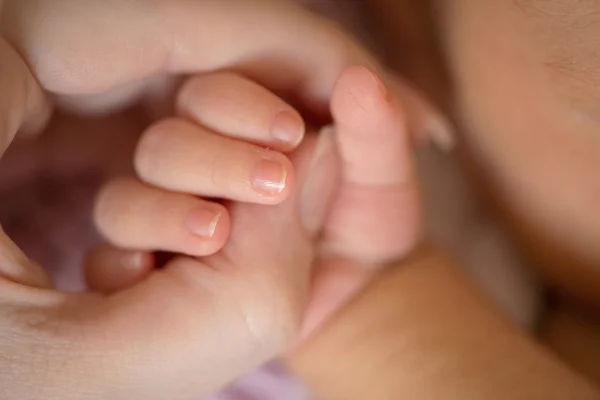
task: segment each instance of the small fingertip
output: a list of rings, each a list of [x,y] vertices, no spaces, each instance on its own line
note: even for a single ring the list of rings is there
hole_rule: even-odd
[[[250,183],[255,192],[263,202],[268,202],[268,204],[278,204],[286,199],[292,184],[294,168],[288,158],[282,154],[271,151],[265,151],[252,169],[250,179]]]
[[[203,208],[196,208],[189,213],[186,219],[185,224],[188,231],[194,235],[204,238],[211,238],[214,236],[220,220],[221,220],[222,212],[208,209],[201,207]]]
[[[360,120],[366,115],[372,112],[377,112],[382,106],[389,105],[391,97],[390,93],[382,79],[365,67],[361,66],[353,66],[345,69],[340,76],[336,84],[332,97],[332,111],[334,118],[341,113],[345,114],[352,113],[350,117],[354,120]]]
[[[280,163],[274,160],[266,159],[261,159],[256,165],[253,172],[252,182],[255,189],[262,194],[268,196],[278,195],[282,193],[285,188],[287,180],[287,172],[284,166]]]
[[[151,253],[139,251],[125,253],[121,256],[119,264],[124,270],[135,271],[144,271],[152,269],[154,261],[153,257]]]
[[[185,218],[184,223],[188,236],[182,240],[179,252],[190,256],[199,257],[203,257],[212,255],[220,251],[227,242],[230,234],[231,226],[230,218],[226,209],[209,209],[200,207],[190,211]]]
[[[275,141],[279,143],[287,149],[293,150],[299,145],[303,138],[305,133],[305,125],[303,120],[297,113],[287,110],[285,110],[278,113],[273,119],[271,127],[271,135]]]
[[[362,91],[361,95],[368,94],[374,97],[378,97],[383,100],[388,101],[390,98],[390,93],[386,85],[378,75],[366,67],[362,66],[350,66],[343,71],[338,80],[336,86],[340,86],[344,87],[349,91],[355,92]],[[361,100],[359,97],[354,100]]]
[[[153,255],[149,252],[124,250],[105,246],[96,249],[89,254],[86,261],[85,276],[88,287],[92,290],[103,293],[113,293],[131,287],[145,279],[151,273],[155,266],[155,260]]]

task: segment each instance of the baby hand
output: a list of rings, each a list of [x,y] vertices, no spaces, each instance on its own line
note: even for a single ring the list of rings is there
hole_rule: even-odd
[[[217,252],[225,243],[230,231],[229,213],[225,205],[207,199],[224,199],[247,203],[278,204],[288,196],[294,183],[294,169],[289,159],[281,152],[294,149],[304,137],[304,121],[294,109],[276,96],[257,84],[238,75],[223,72],[191,78],[182,88],[177,98],[177,116],[157,122],[142,135],[135,154],[135,166],[140,180],[119,180],[111,182],[101,193],[95,213],[100,231],[116,246],[144,251],[159,250],[195,256],[203,256]]]
[[[353,67],[346,70],[336,84],[332,99],[332,112],[335,123],[334,130],[326,129],[319,135],[315,150],[314,135],[308,136],[293,158],[298,174],[298,184],[290,190],[288,199],[279,205],[253,205],[236,202],[229,206],[232,217],[231,238],[216,255],[202,260],[211,267],[228,265],[226,270],[248,275],[249,283],[254,272],[271,282],[275,279],[280,285],[278,294],[295,293],[296,306],[304,307],[304,300],[309,302],[302,333],[309,334],[358,289],[374,271],[394,259],[405,256],[411,250],[419,236],[420,218],[418,204],[418,188],[413,169],[409,136],[403,111],[393,92],[388,91],[379,79],[364,68]],[[174,250],[169,237],[143,228],[132,235],[121,213],[145,201],[141,196],[131,195],[127,186],[134,187],[141,184],[120,182],[112,185],[99,199],[97,222],[114,244],[130,247],[123,238],[131,235],[164,249]],[[132,259],[129,250],[105,249],[94,253],[88,266],[90,286],[99,290],[110,291],[131,285],[142,280],[153,268],[152,260],[146,255],[134,259],[141,263],[133,270],[124,268],[119,260]],[[161,223],[183,226],[184,212],[174,212],[170,222],[165,218]],[[161,204],[175,203],[174,199],[182,194],[161,192]],[[309,276],[313,278],[310,297],[306,300],[301,294]],[[152,219],[152,210],[144,210],[135,220]],[[262,270],[252,272],[259,265],[263,266]],[[119,209],[110,204],[123,204]]]
[[[296,178],[303,183],[313,172],[311,167],[325,167],[319,159],[313,162],[314,135],[306,139],[291,160],[282,153],[262,147],[288,150],[297,147],[303,136],[304,126],[298,114],[275,96],[240,76],[220,73],[191,79],[178,96],[178,118],[159,122],[144,134],[137,149],[135,163],[141,180],[119,180],[111,183],[101,192],[96,210],[97,224],[112,243],[120,247],[147,250],[161,249],[178,254],[160,270],[152,272],[154,265],[146,252],[128,253],[114,248],[97,253],[91,259],[90,287],[112,293],[109,297],[130,313],[133,307],[152,326],[158,311],[170,345],[184,350],[178,360],[165,360],[185,370],[170,368],[190,377],[190,388],[201,387],[196,361],[206,357],[206,352],[219,352],[215,370],[232,370],[232,359],[239,360],[233,367],[241,374],[280,354],[296,341],[308,297],[317,228],[308,229],[299,216],[303,185],[293,183]],[[314,203],[326,208],[331,191],[314,194]],[[144,349],[147,354],[162,353],[166,342],[162,340]],[[225,205],[196,198],[200,195],[234,200]],[[176,318],[186,309],[199,318]],[[131,326],[125,321],[128,330],[145,330],[149,326]],[[122,268],[124,257],[134,268]],[[294,177],[294,164],[302,174]],[[218,215],[216,226],[211,226],[214,215]],[[329,163],[329,170],[335,172],[335,163]],[[334,182],[325,183],[325,187],[334,188]],[[320,213],[315,206],[310,212]]]

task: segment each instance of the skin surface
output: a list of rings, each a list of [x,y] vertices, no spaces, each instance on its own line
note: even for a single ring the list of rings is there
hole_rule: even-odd
[[[481,182],[509,223],[539,271],[558,292],[559,307],[549,309],[541,334],[545,341],[573,366],[597,380],[600,357],[594,350],[600,330],[597,321],[600,311],[600,248],[597,243],[600,236],[600,215],[597,208],[600,195],[597,173],[600,163],[600,105],[598,83],[598,1],[538,1],[532,0],[485,2],[463,0],[451,2],[438,2],[440,29],[454,83],[457,115],[473,162],[481,172]]]
[[[506,214],[524,245],[550,283],[574,296],[600,305],[600,254],[597,239],[600,235],[600,215],[596,207],[600,194],[596,172],[600,166],[600,145],[597,92],[594,80],[596,76],[595,53],[598,25],[593,23],[597,4],[593,1],[514,1],[482,2],[463,0],[452,2],[439,2],[439,17],[450,68],[455,84],[457,116],[464,130],[466,144],[475,163],[482,173],[487,190],[494,195],[497,206]]]
[[[4,233],[0,234],[0,318],[0,354],[11,363],[0,364],[0,398],[88,398],[193,399],[216,389],[295,344],[309,293],[317,226],[308,229],[300,216],[301,184],[274,205],[236,203],[228,210],[235,213],[227,246],[209,258],[177,257],[164,268],[116,293],[69,294],[57,290],[44,270],[25,256]],[[316,115],[328,108],[337,79],[352,64],[370,65],[373,59],[334,26],[288,3],[244,2],[244,7],[231,7],[233,3],[184,1],[86,2],[65,0],[52,3],[30,0],[4,3],[1,16],[0,75],[3,92],[0,101],[0,144],[4,151],[17,134],[62,127],[55,138],[39,148],[37,171],[66,173],[99,165],[59,140],[94,125],[110,128],[121,111],[127,118],[113,133],[123,128],[132,138],[163,114],[165,104],[173,104],[173,95],[182,73],[204,73],[227,67],[240,71],[273,91],[286,93]],[[409,234],[406,243],[384,242],[384,249],[355,248],[356,237],[331,237],[332,247],[350,252],[362,262],[372,256],[394,257],[409,248],[414,236]],[[370,72],[360,68],[358,76],[351,73],[349,82],[363,82],[357,86],[363,100],[390,116],[391,104]],[[383,194],[403,195],[411,170],[395,177],[396,168],[384,168],[407,159],[391,154],[374,167],[394,174],[371,174],[376,184],[398,184]],[[307,173],[314,141],[306,141],[303,151],[294,157],[294,166],[306,184],[319,175]],[[361,114],[343,112],[335,116],[352,137],[381,129],[379,118],[370,121],[369,129],[353,132],[353,119]],[[343,156],[358,184],[371,188],[355,162],[356,144],[344,148]],[[344,194],[341,214],[364,215],[354,207],[372,204],[368,196],[356,200]],[[373,213],[393,230],[415,227],[396,222],[378,208]],[[344,103],[352,102],[352,90],[342,84],[335,109],[344,110]],[[394,144],[404,143],[407,137],[382,132]],[[231,26],[247,34],[242,47]],[[299,36],[309,46],[289,46]],[[339,217],[331,226],[343,226],[349,219]],[[351,183],[348,193],[365,193]],[[391,145],[387,149],[405,151],[409,147]],[[394,113],[392,119],[401,125],[406,121]],[[318,69],[306,60],[321,59]],[[73,158],[59,156],[64,147]],[[310,198],[318,204],[327,204],[326,199]],[[121,171],[131,171],[131,165],[125,164]],[[285,25],[284,35],[274,34]],[[5,187],[17,185],[21,176]],[[129,151],[134,141],[125,140]],[[198,26],[208,31],[199,35]]]
[[[424,249],[403,263],[395,265],[380,276],[308,343],[289,359],[292,369],[315,389],[322,398],[328,400],[371,399],[375,400],[410,399],[550,399],[598,399],[600,392],[581,375],[568,367],[505,319],[444,254],[430,249]]]
[[[596,13],[598,5],[595,1],[521,1],[483,2],[462,0],[451,2],[434,2],[438,33],[449,64],[456,115],[472,166],[480,171],[481,187],[494,200],[497,210],[506,216],[527,252],[549,282],[563,293],[580,301],[559,300],[558,307],[550,308],[539,332],[550,350],[555,352],[573,368],[597,381],[600,357],[592,350],[598,346],[598,258],[595,240],[598,236],[596,171],[598,166],[597,108],[595,78]],[[385,370],[392,371],[392,377],[381,377],[382,366],[372,368],[373,374],[367,374],[363,366],[389,352],[393,342],[404,343],[401,330],[389,324],[403,323],[405,316],[386,317],[387,323],[372,331],[381,339],[357,352],[354,363],[332,364],[313,370],[314,366],[337,355],[325,351],[330,346],[344,348],[343,361],[354,356],[346,351],[352,343],[340,341],[344,331],[343,318],[332,324],[315,350],[309,347],[293,366],[329,398],[353,398],[353,393],[372,393],[377,389],[383,399],[396,389],[397,373],[405,367],[400,360],[385,358]],[[386,16],[380,20],[389,38],[402,33],[396,25],[388,23],[393,13],[414,15],[414,2],[387,3],[383,0],[373,0],[375,15]],[[401,291],[402,283],[398,280],[387,289],[375,288],[346,312],[346,322],[361,318],[360,308],[379,296],[393,296]],[[395,46],[397,42],[388,39],[388,51],[393,54],[403,54]],[[492,381],[499,377],[489,375],[486,386],[493,387]],[[413,393],[419,399],[424,393],[416,389]],[[492,362],[499,366],[502,356]],[[426,24],[417,25],[417,29],[426,29]],[[379,378],[380,386],[371,384]],[[549,393],[538,398],[552,398]],[[480,326],[482,320],[469,325]],[[439,388],[437,380],[431,390]],[[366,374],[371,380],[360,380]],[[514,354],[520,360],[527,357]],[[494,336],[486,339],[494,343]]]
[[[440,396],[462,398],[469,395],[488,398],[511,396],[517,398],[563,398],[568,395],[577,398],[596,398],[598,394],[589,382],[512,327],[474,290],[463,276],[454,272],[454,266],[443,257],[434,256],[416,264],[420,267],[428,265],[426,277],[411,278],[399,273],[397,279],[387,275],[385,284],[374,284],[340,316],[290,358],[291,366],[325,398],[346,399],[370,397],[392,398],[403,391],[418,398],[436,398]],[[369,336],[379,339],[365,341],[361,333],[354,330],[356,320],[369,321]],[[434,335],[433,343],[410,342],[417,336],[430,337],[434,331],[453,332],[442,339]],[[432,294],[424,305],[419,305],[420,297],[406,288]],[[406,308],[421,310],[408,316],[397,306],[405,301],[412,306]],[[419,368],[410,363],[413,359],[423,363],[432,363],[433,367]],[[453,382],[460,376],[472,377],[464,385]],[[496,366],[483,370],[473,367],[482,364]],[[469,132],[466,137],[467,144],[476,143]],[[475,161],[479,161],[473,145],[469,147]],[[471,110],[467,109],[458,115],[463,119]],[[523,370],[513,368],[516,358]],[[466,88],[458,87],[458,94],[470,87],[467,83]],[[415,381],[424,383],[416,386],[406,383]],[[496,343],[504,343],[500,352]],[[451,371],[444,366],[448,363],[453,366]],[[531,370],[545,372],[532,375]],[[454,307],[459,311],[448,313]],[[387,6],[397,7],[398,3]],[[448,26],[457,27],[449,22]],[[479,344],[473,347],[473,341]]]
[[[561,72],[554,75],[556,66],[540,61],[550,57],[544,50],[538,55],[527,40],[508,44],[501,41],[500,55],[517,50],[527,66],[542,65],[544,73],[525,73],[525,67],[495,62],[503,69],[507,68],[514,73],[515,83],[501,77],[479,76],[468,65],[485,65],[497,55],[454,43],[466,43],[478,48],[464,38],[476,36],[471,32],[490,27],[477,25],[501,16],[529,34],[531,13],[542,16],[539,28],[543,38],[548,25],[547,14],[564,17],[564,9],[559,2],[553,2],[554,8],[526,8],[530,3],[524,3],[513,9],[507,4],[483,4],[467,0],[449,5],[443,26],[448,30],[449,50],[463,61],[451,60],[452,71],[459,77],[474,76],[473,85],[459,86],[459,104],[461,120],[467,129],[467,142],[475,159],[493,179],[495,192],[506,202],[527,246],[543,263],[552,282],[589,301],[595,301],[595,275],[596,255],[586,238],[593,238],[597,228],[593,216],[585,213],[591,209],[594,187],[588,168],[593,167],[595,140],[578,135],[592,130],[593,103],[573,90],[571,79],[582,80],[579,67],[570,79],[572,65],[567,63],[567,73]],[[343,331],[332,336],[341,349],[357,349],[366,351],[356,353],[359,361],[387,354],[401,341],[400,357],[387,358],[385,365],[389,371],[405,371],[406,382],[394,375],[383,375],[380,388],[397,388],[420,398],[445,396],[460,398],[473,394],[505,397],[512,394],[516,398],[550,398],[555,395],[567,396],[571,394],[576,398],[597,398],[598,394],[584,379],[570,371],[505,324],[461,279],[445,268],[446,262],[434,256],[433,268],[420,268],[427,272],[422,275],[404,275],[402,280],[390,280],[393,284],[367,292],[371,299],[384,299],[382,303],[368,303],[367,309],[380,308],[384,313],[372,315],[372,325],[381,336],[374,347],[359,347],[354,334],[345,335]],[[517,98],[536,100],[541,95],[545,107],[528,109],[535,118],[527,115],[500,88],[507,88],[510,94],[518,93]],[[361,382],[348,377],[364,374],[364,363],[349,363],[361,367],[358,371],[350,369],[344,377],[334,376],[332,382]],[[523,366],[544,372],[533,376],[514,368],[514,359],[519,359]],[[324,355],[326,350],[336,351],[336,346],[319,347],[317,338],[314,353],[307,349],[305,354]],[[48,284],[31,268],[26,278],[44,287]],[[378,293],[404,293],[412,295],[406,298],[378,297]],[[474,132],[482,132],[490,127],[505,127],[492,132],[498,137],[491,138]],[[494,34],[478,38],[490,49],[494,43]],[[534,147],[546,142],[556,144],[565,154],[553,152],[553,147]],[[472,372],[474,379],[464,384],[456,378]],[[564,226],[583,235],[561,236]],[[503,343],[502,352],[490,345],[495,339]],[[510,169],[504,157],[516,161],[518,168]],[[478,92],[483,87],[495,95],[488,98]],[[438,330],[450,333],[443,338],[430,335]],[[536,97],[525,89],[533,80]],[[415,337],[431,338],[432,342],[412,341]],[[453,314],[461,318],[448,318],[448,307],[455,310]],[[542,136],[531,127],[540,128],[550,136]],[[556,203],[549,207],[545,199],[555,197]],[[417,309],[422,311],[411,314],[394,312]],[[421,365],[425,360],[430,360],[431,370]],[[424,382],[419,387],[399,383]],[[362,311],[351,308],[362,318],[367,318]],[[400,326],[389,326],[389,321],[400,321]],[[406,326],[418,326],[417,331],[405,330]],[[578,49],[567,44],[561,51]],[[345,383],[341,393],[354,387]],[[548,115],[552,116],[554,124],[544,121]],[[399,331],[409,332],[408,337],[395,334]],[[3,118],[10,128],[13,118]],[[584,49],[580,55],[584,60],[589,53]],[[548,255],[549,246],[556,250],[556,254]],[[497,365],[491,369],[480,368],[481,365]],[[563,133],[577,131],[574,138]],[[565,100],[572,108],[559,106]],[[572,268],[566,274],[562,268],[567,265]],[[495,337],[485,327],[494,327]],[[414,370],[429,373],[410,375]],[[339,372],[340,368],[331,368],[326,371]],[[502,392],[508,386],[512,389],[511,393]],[[417,367],[410,360],[419,360]],[[424,299],[419,294],[431,294]],[[407,308],[397,307],[405,302]],[[551,257],[554,263],[544,262]],[[352,394],[362,393],[357,388]],[[558,224],[552,217],[558,215]],[[15,272],[8,267],[7,274]],[[537,44],[541,39],[534,35]],[[562,164],[561,169],[552,163]],[[529,160],[532,153],[537,158]]]
[[[364,292],[310,340],[289,357],[289,366],[325,399],[396,399],[399,393],[408,398],[423,398],[492,399],[497,398],[550,399],[554,398],[595,399],[600,395],[592,383],[504,319],[496,308],[488,303],[469,281],[446,256],[435,251],[424,251],[392,269],[370,284]]]
[[[591,175],[596,169],[595,123],[585,116],[583,130],[573,139],[564,136],[583,110],[559,103],[558,97],[579,94],[568,79],[556,82],[551,78],[536,83],[537,75],[560,74],[537,59],[526,72],[519,58],[498,59],[494,38],[500,40],[515,39],[504,45],[509,49],[518,48],[526,34],[511,36],[497,26],[485,27],[498,16],[498,10],[491,11],[487,17],[473,15],[487,8],[509,9],[509,2],[445,2],[456,13],[444,15],[446,32],[454,32],[447,50],[454,69],[459,102],[458,113],[466,128],[466,141],[476,161],[502,177],[495,180],[500,194],[512,199],[509,209],[526,215],[512,220],[517,227],[530,226],[524,234],[525,244],[542,263],[552,281],[577,296],[594,301],[598,288],[594,281],[595,272],[583,254],[596,249],[586,242],[586,229],[594,231],[595,176]],[[418,286],[419,294],[427,293],[435,274],[419,285],[410,275],[418,273],[395,271],[382,278],[379,285],[374,284],[292,360],[291,365],[327,399],[396,398],[400,392],[407,398],[526,398],[598,398],[598,393],[543,350],[535,347],[529,339],[514,337],[500,355],[490,347],[497,345],[505,327],[485,333],[477,355],[473,348],[473,338],[481,326],[489,326],[489,321],[474,309],[477,296],[469,290],[471,298],[454,314],[447,310],[460,302],[455,295],[445,300],[442,314],[436,315],[430,331],[421,332],[423,318],[435,313],[433,305],[455,282],[447,278],[426,301],[426,309],[418,311],[418,294],[405,292]],[[541,330],[547,344],[572,367],[597,380],[598,355],[592,350],[598,347],[598,327],[593,308],[585,313],[572,306],[561,306],[556,310],[552,310]],[[561,180],[576,185],[574,204],[587,204],[574,209],[575,214],[584,212],[577,226],[569,225],[570,232],[578,232],[571,241],[561,241],[559,253],[568,254],[557,263],[549,263],[540,248],[547,246],[552,236],[559,235],[563,228],[547,207],[548,199],[553,199],[561,209],[568,209],[568,191],[553,190],[554,171],[568,175]],[[469,338],[469,347],[456,354],[457,344],[438,346],[438,352],[429,358],[425,356],[431,349],[431,342],[420,352],[414,340],[423,336],[429,338],[433,331],[445,332],[438,344],[452,341],[450,332],[457,332],[457,338]],[[515,359],[522,366],[541,358],[546,358],[543,379],[523,371],[516,379],[522,383],[509,384],[511,379],[504,365],[515,371]],[[468,364],[491,353],[495,354],[482,372],[470,374]],[[589,147],[590,157],[581,162],[577,153],[562,154],[573,147]],[[459,323],[445,318],[448,314],[467,318],[456,331],[440,325]],[[467,391],[454,381],[443,384],[454,373],[461,377],[469,376]],[[559,163],[553,169],[533,168],[545,158]],[[524,94],[533,96],[527,107],[519,107],[516,102]],[[517,188],[510,181],[528,178],[532,181]],[[545,118],[529,118],[530,107],[543,114]],[[389,17],[389,10],[401,11],[397,2],[383,9]],[[409,316],[401,311],[404,301],[411,304]],[[508,25],[517,15],[502,15]],[[550,225],[539,226],[532,221],[549,220]],[[443,369],[450,358],[453,372]],[[439,259],[432,268],[444,269]],[[418,316],[419,320],[410,325],[410,316]],[[518,351],[522,340],[530,342]],[[358,320],[365,322],[358,327],[353,323]],[[532,217],[525,211],[536,210]],[[510,168],[504,162],[517,163]],[[451,357],[443,349],[453,351]],[[557,146],[543,146],[547,142]],[[540,371],[540,366],[529,369]]]

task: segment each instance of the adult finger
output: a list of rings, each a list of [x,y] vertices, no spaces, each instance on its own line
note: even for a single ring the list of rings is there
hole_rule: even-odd
[[[175,74],[206,72],[224,69],[236,70],[277,93],[286,93],[313,112],[326,115],[335,82],[344,68],[350,65],[364,65],[375,71],[384,72],[370,53],[331,22],[308,11],[289,1],[251,0],[247,1],[191,0],[122,1],[60,0],[50,3],[44,0],[10,1],[4,7],[0,28],[25,58],[44,88],[58,95],[58,103],[83,112],[104,113],[128,107],[140,99],[159,104],[150,98],[172,95],[176,86],[167,76]],[[411,124],[417,136],[431,136],[448,142],[447,126],[430,105],[408,85],[402,82],[399,86],[401,95],[411,109]],[[83,53],[77,49],[89,49]]]
[[[44,0],[30,0],[25,2],[10,2],[6,4],[2,19],[3,31],[26,57],[44,88],[59,94],[96,94],[120,87],[131,94],[136,92],[135,86],[123,87],[142,78],[162,73],[189,73],[229,68],[238,69],[273,90],[298,93],[314,104],[326,107],[333,83],[346,63],[372,63],[371,57],[331,24],[288,1],[277,2],[262,0],[225,2],[216,0],[198,1],[183,0],[131,1],[110,0],[99,3],[94,1],[61,0],[50,3]],[[277,57],[271,68],[264,61]],[[299,40],[303,41],[301,46],[291,45]]]

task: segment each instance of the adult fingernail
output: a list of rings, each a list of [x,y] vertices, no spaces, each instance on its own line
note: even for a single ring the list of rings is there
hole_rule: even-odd
[[[222,213],[204,208],[198,208],[191,211],[186,218],[186,226],[189,232],[197,236],[208,238],[213,237]]]
[[[252,173],[252,184],[256,191],[262,195],[271,196],[277,195],[283,192],[286,186],[287,176],[287,171],[283,164],[272,159],[264,158],[256,164]]]
[[[446,118],[436,115],[429,118],[426,129],[430,141],[440,150],[447,153],[453,150],[456,144],[456,140],[450,123]]]
[[[303,120],[296,114],[290,111],[283,111],[276,115],[272,122],[271,131],[271,136],[277,141],[291,148],[295,148],[302,140],[305,132],[305,128]]]

